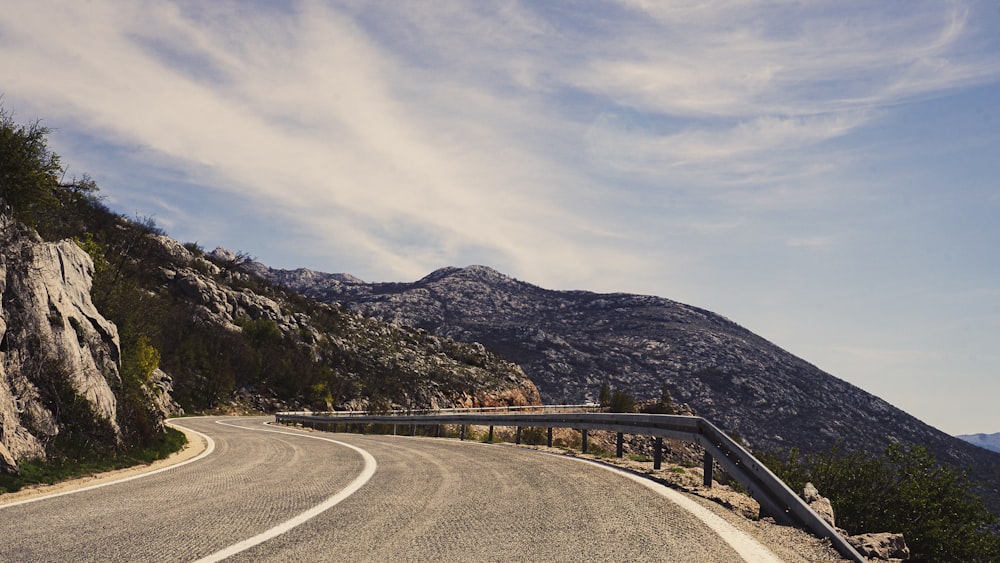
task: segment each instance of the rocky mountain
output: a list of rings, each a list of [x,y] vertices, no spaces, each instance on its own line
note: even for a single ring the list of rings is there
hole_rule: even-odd
[[[241,257],[222,248],[202,256],[167,236],[157,235],[153,240],[169,258],[169,265],[160,267],[155,275],[160,291],[190,305],[192,317],[216,330],[250,339],[255,351],[238,345],[238,349],[250,356],[270,346],[299,349],[317,372],[314,378],[289,384],[260,369],[256,379],[252,369],[244,369],[233,389],[285,386],[284,396],[298,400],[297,404],[272,405],[276,408],[437,408],[537,404],[540,400],[538,389],[517,365],[503,359],[477,343],[463,343],[408,326],[398,326],[345,309],[338,305],[315,302],[278,287],[267,285],[251,273],[240,271]],[[189,370],[191,366],[175,365],[177,371]]]
[[[251,263],[254,272],[316,298],[342,304],[354,310],[404,326],[412,326],[441,336],[468,342],[479,342],[519,364],[536,384],[545,403],[596,401],[603,381],[643,399],[659,397],[665,383],[676,401],[684,402],[728,432],[738,435],[753,449],[780,453],[794,447],[805,453],[824,451],[841,442],[846,449],[881,453],[891,440],[925,445],[941,460],[972,469],[973,477],[986,482],[991,506],[1000,510],[1000,457],[936,430],[885,401],[823,371],[720,315],[661,297],[549,290],[511,278],[484,266],[441,269],[414,283],[364,283],[345,275],[324,275],[304,270],[282,271]]]
[[[980,434],[962,435],[956,437],[969,443],[994,452],[1000,452],[1000,433],[987,434],[979,433]]]

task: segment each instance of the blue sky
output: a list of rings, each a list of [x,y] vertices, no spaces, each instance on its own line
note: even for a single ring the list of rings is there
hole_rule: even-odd
[[[483,264],[547,288],[655,294],[719,312],[824,369],[951,433],[1000,432],[1000,259],[1000,33],[1000,9],[994,1],[793,2],[741,0],[576,2],[146,2],[14,0],[0,12],[0,85],[4,106],[22,121],[42,119],[71,174],[93,176],[111,207],[130,216],[149,216],[178,240],[245,251],[271,266],[351,273],[369,281],[411,281],[441,266]]]

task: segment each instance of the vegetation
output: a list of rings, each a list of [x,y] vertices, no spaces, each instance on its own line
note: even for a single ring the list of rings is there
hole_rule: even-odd
[[[903,533],[913,558],[937,561],[1000,561],[1000,537],[995,532],[997,521],[974,491],[979,485],[968,480],[966,473],[940,464],[925,448],[894,443],[885,450],[884,456],[872,456],[861,452],[845,453],[838,446],[827,452],[803,458],[794,448],[784,460],[772,455],[758,454],[759,458],[794,490],[801,491],[806,482],[812,482],[822,494],[830,499],[835,511],[837,525],[853,534],[891,531]]]
[[[661,396],[658,402],[647,405],[641,409],[643,413],[652,414],[666,414],[671,415],[676,414],[676,409],[667,383],[663,383],[661,387]]]
[[[76,477],[148,463],[165,458],[185,445],[186,439],[183,433],[172,428],[168,428],[156,440],[144,446],[125,449],[109,454],[93,450],[81,450],[78,457],[53,457],[45,462],[26,460],[19,464],[20,473],[15,475],[0,473],[0,493],[15,492],[26,486],[42,484],[50,484]]]
[[[80,227],[81,212],[96,204],[96,184],[86,176],[66,182],[65,173],[58,156],[48,148],[46,138],[50,130],[37,121],[22,126],[16,122],[12,114],[0,105],[0,201],[9,206],[18,220],[36,229],[43,236],[51,239],[67,237]]]
[[[635,400],[631,394],[621,390],[612,390],[607,382],[603,382],[601,387],[599,396],[600,406],[608,410],[608,412],[621,413],[628,413],[636,411]]]

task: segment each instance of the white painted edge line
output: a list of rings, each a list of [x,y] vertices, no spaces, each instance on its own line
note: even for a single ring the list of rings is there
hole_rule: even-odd
[[[364,467],[359,475],[343,489],[330,497],[326,501],[307,510],[293,518],[279,524],[259,534],[202,558],[198,559],[195,563],[206,563],[220,561],[274,538],[306,522],[345,500],[367,483],[375,473],[377,468],[377,463],[374,457],[364,449],[332,439],[305,433],[253,428],[230,424],[217,419],[216,424],[250,430],[289,435],[326,441],[348,448],[360,454],[364,461]]]
[[[747,563],[782,563],[781,559],[759,542],[709,510],[677,491],[652,480],[622,469],[587,459],[565,456],[558,456],[571,460],[590,464],[621,475],[646,487],[678,505],[703,522],[744,559]]]
[[[197,435],[206,441],[206,449],[197,456],[184,461],[157,469],[118,479],[78,488],[25,499],[4,504],[0,504],[0,510],[12,507],[68,495],[84,492],[151,476],[189,464],[204,458],[212,453],[215,448],[215,442],[211,437],[191,429],[186,426],[176,424],[177,419],[169,419],[165,422],[171,426],[183,426],[184,429]]]

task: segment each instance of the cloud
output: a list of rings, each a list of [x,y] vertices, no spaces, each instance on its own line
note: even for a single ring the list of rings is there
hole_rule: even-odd
[[[835,243],[837,241],[834,237],[827,235],[813,235],[811,236],[806,236],[794,237],[787,239],[786,244],[791,247],[824,247]]]
[[[451,2],[382,6],[361,2],[304,2],[280,7],[234,3],[121,3],[96,1],[53,9],[37,2],[14,2],[2,16],[3,71],[13,95],[50,121],[73,124],[119,146],[129,166],[175,170],[184,182],[241,199],[327,239],[340,255],[387,265],[385,275],[413,276],[434,266],[485,257],[519,273],[558,270],[565,279],[594,277],[604,264],[644,261],[621,256],[620,244],[660,212],[720,205],[734,212],[674,224],[666,231],[723,232],[748,223],[747,210],[815,205],[829,198],[832,184],[821,180],[851,159],[828,144],[866,127],[886,105],[997,77],[996,66],[967,46],[971,16],[961,5],[928,3],[907,12],[852,4],[848,11],[777,2],[629,2],[602,4],[585,13],[549,4]],[[639,217],[615,214],[626,207]]]

